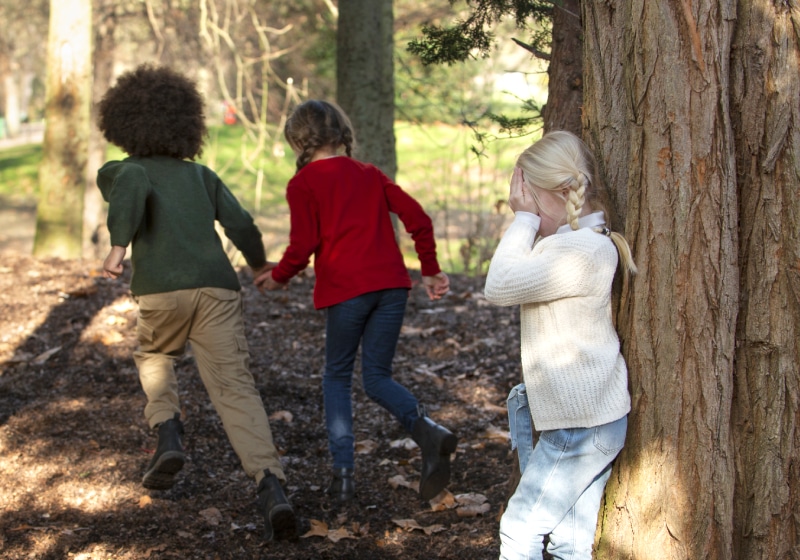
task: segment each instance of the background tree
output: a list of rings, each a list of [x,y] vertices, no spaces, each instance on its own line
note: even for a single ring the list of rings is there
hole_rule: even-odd
[[[13,32],[4,32],[0,38],[0,97],[2,101],[0,109],[5,125],[5,131],[0,126],[0,137],[4,132],[11,137],[18,136],[23,121],[38,119],[42,103],[40,92],[43,76],[38,76],[36,70],[44,66],[45,46],[41,39],[42,30],[46,29],[48,16],[48,3],[44,0],[33,0],[29,2],[18,2],[14,0],[0,0],[0,21],[13,22]]]
[[[512,39],[521,47],[548,64],[548,102],[543,108],[533,99],[521,99],[522,106],[528,116],[516,117],[490,112],[486,115],[509,133],[527,132],[542,123],[545,131],[553,129],[568,130],[580,134],[580,107],[582,99],[582,76],[580,0],[529,0],[510,2],[506,0],[464,0],[468,9],[461,19],[457,19],[453,24],[429,23],[422,28],[422,37],[409,42],[409,51],[419,56],[424,64],[456,64],[474,57],[489,57],[495,44],[494,30],[505,19],[512,18],[518,30],[528,33],[524,40]],[[449,0],[452,7],[459,4],[458,0]]]
[[[350,118],[355,129],[358,146],[357,151],[359,159],[377,165],[391,178],[396,177],[397,165],[394,126],[395,112],[394,108],[393,19],[393,9],[392,0],[340,0],[338,8],[337,51],[337,101]]]
[[[80,258],[82,250],[82,230],[83,198],[86,180],[90,117],[91,89],[91,35],[92,11],[91,0],[51,0],[48,42],[46,96],[46,125],[40,174],[40,192],[33,252],[35,256],[59,256],[65,258]]]

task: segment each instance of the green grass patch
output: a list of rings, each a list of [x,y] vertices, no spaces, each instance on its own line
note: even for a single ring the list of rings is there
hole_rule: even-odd
[[[16,201],[31,201],[35,200],[39,191],[38,182],[38,169],[42,154],[41,144],[28,144],[0,150],[0,196],[7,200]]]

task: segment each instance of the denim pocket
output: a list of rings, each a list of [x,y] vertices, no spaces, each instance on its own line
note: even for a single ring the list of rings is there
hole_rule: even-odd
[[[566,450],[572,438],[571,435],[574,429],[555,429],[553,430],[546,430],[541,432],[540,439],[549,443],[549,444],[562,451]]]
[[[606,455],[611,456],[616,456],[623,447],[626,439],[627,423],[627,415],[618,420],[602,425],[594,427],[594,444],[597,449]]]

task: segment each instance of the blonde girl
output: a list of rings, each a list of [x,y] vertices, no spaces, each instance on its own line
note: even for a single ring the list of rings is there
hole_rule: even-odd
[[[520,305],[521,357],[524,382],[513,389],[508,400],[512,445],[517,447],[522,478],[500,522],[501,559],[541,558],[545,536],[549,536],[548,553],[557,559],[590,559],[601,498],[611,470],[611,463],[624,445],[630,401],[627,384],[627,371],[611,316],[611,286],[619,261],[629,273],[637,272],[625,237],[609,229],[593,183],[593,157],[583,142],[570,132],[558,131],[547,134],[520,155],[511,178],[509,204],[516,216],[503,237],[492,260],[486,280],[485,295],[488,301],[501,306]],[[534,446],[533,429],[541,434]]]

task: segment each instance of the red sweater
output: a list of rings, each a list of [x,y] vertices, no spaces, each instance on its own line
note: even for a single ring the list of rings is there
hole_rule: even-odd
[[[432,222],[417,201],[405,192],[376,167],[344,156],[338,156],[312,162],[303,167],[288,183],[286,195],[291,214],[290,243],[278,265],[271,273],[275,282],[285,283],[309,264],[311,254],[315,255],[316,282],[314,292],[314,305],[318,310],[369,292],[393,288],[411,288],[411,281],[398,246],[389,212],[396,213],[413,240],[421,265],[422,276],[431,276],[439,273]]]

